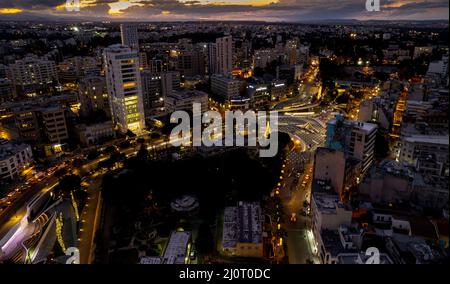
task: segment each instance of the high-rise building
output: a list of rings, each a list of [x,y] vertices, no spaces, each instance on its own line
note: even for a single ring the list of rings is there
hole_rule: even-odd
[[[138,30],[137,25],[133,24],[121,24],[120,27],[122,45],[125,45],[136,51],[139,50],[139,43]]]
[[[346,157],[350,157],[361,161],[361,172],[365,173],[373,163],[374,159],[374,152],[377,129],[377,125],[370,123],[361,122],[346,120],[341,115],[337,115],[336,118],[329,121],[327,126],[326,147],[338,150],[344,151]]]
[[[232,71],[233,56],[232,49],[232,36],[225,36],[227,37],[218,38],[215,43],[210,43],[208,47],[208,68],[209,74],[224,74],[228,73]]]
[[[208,46],[208,74],[212,75],[217,73],[217,47],[215,43],[209,43]]]
[[[127,46],[118,44],[110,46],[104,50],[104,56],[106,68],[106,80],[110,106],[113,121],[120,131],[125,133],[129,130],[138,133],[142,131],[145,125],[144,120],[144,115],[141,80],[139,70],[139,59],[138,52],[133,50]]]
[[[82,79],[79,84],[80,113],[82,116],[86,116],[101,109],[105,114],[107,118],[111,116],[109,104],[108,93],[106,86],[106,79],[102,76],[89,76]]]
[[[7,72],[7,76],[12,82],[16,89],[16,92],[21,95],[32,96],[46,92],[53,86],[53,84],[58,82],[57,72],[55,62],[44,59],[40,59],[34,56],[30,56],[20,60],[16,60],[15,63],[9,65]]]
[[[217,73],[221,74],[225,74],[231,72],[232,70],[233,55],[232,48],[233,47],[232,42],[232,37],[230,36],[226,36],[221,38],[216,39],[217,57]]]
[[[145,117],[149,118],[158,114],[164,112],[165,108],[164,102],[165,98],[162,91],[162,78],[161,74],[153,73],[148,70],[142,70],[141,73],[141,77],[143,98],[143,102]]]
[[[178,57],[178,64],[177,68],[180,73],[187,77],[191,77],[199,75],[205,75],[205,64],[204,55],[202,52],[194,50],[190,50],[188,51],[182,51]]]

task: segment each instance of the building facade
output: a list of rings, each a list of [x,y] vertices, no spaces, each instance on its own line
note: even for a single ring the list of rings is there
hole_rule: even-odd
[[[112,118],[119,131],[125,133],[129,130],[135,133],[139,133],[143,131],[145,126],[141,79],[139,71],[139,60],[138,53],[129,47],[122,45],[113,45],[105,49],[104,54],[105,59],[107,87]]]

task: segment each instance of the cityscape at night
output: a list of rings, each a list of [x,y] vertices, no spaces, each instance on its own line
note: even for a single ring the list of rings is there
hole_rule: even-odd
[[[213,280],[215,273],[188,271],[202,265],[247,265],[251,267],[291,264],[449,264],[449,4],[447,0],[348,0],[336,1],[314,0],[128,0],[1,0],[0,5],[0,264],[139,264],[148,268],[160,264],[190,265],[176,277]],[[269,269],[232,271],[229,278],[268,278]]]

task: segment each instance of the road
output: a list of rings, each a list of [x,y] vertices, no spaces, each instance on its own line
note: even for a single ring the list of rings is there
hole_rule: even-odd
[[[275,104],[272,107],[273,110],[277,110],[279,111],[285,109],[300,107],[304,105],[310,104],[315,94],[314,90],[318,84],[317,77],[319,70],[318,65],[311,65],[302,77],[302,83],[300,83],[298,88],[299,92],[299,95],[282,101]]]
[[[80,233],[80,256],[82,263],[91,263],[93,252],[94,247],[93,243],[98,224],[101,205],[100,188],[100,184],[102,175],[98,175],[89,183],[89,197],[86,209],[80,214],[83,214],[82,229]],[[46,177],[39,183],[31,186],[22,192],[16,198],[0,215],[0,238],[6,235],[9,230],[16,225],[25,214],[27,202],[33,198],[37,194],[51,190],[58,184],[59,179],[52,175]],[[94,160],[88,162],[83,165],[85,172],[88,172],[96,167],[98,163],[108,158],[107,156],[102,156]],[[132,145],[128,148],[118,150],[127,156],[136,155],[140,145]],[[147,147],[148,150],[154,149],[156,150],[163,149],[170,146],[167,142],[161,141]]]
[[[89,264],[93,261],[94,243],[94,239],[98,228],[102,203],[101,196],[101,192],[100,187],[102,179],[102,175],[97,175],[99,176],[94,177],[89,186],[87,190],[88,192],[88,199],[84,209],[80,216],[81,220],[80,232],[78,242],[78,247],[80,254],[80,264]]]
[[[319,263],[313,251],[310,230],[310,216],[304,216],[300,213],[304,210],[304,201],[308,201],[310,203],[311,192],[312,168],[312,163],[308,163],[305,167],[304,173],[300,175],[297,184],[294,176],[287,178],[285,189],[281,191],[280,197],[282,201],[284,212],[288,217],[283,226],[287,232],[287,245],[288,249],[287,253],[290,264],[305,264],[312,260],[315,263]],[[292,213],[296,213],[298,220],[294,223],[289,220]],[[302,186],[303,181],[306,181],[306,185]],[[295,171],[295,167],[292,169]]]
[[[0,239],[15,225],[26,212],[26,208],[27,202],[33,198],[37,194],[51,189],[58,183],[58,179],[54,176],[50,176],[45,179],[40,183],[32,186],[22,192],[16,199],[13,203],[4,210],[0,216]]]

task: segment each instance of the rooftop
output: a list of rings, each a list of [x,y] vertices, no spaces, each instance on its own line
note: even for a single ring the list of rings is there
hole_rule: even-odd
[[[337,194],[331,193],[317,192],[313,192],[313,198],[318,210],[319,211],[324,214],[335,214],[337,208],[347,208],[346,205],[341,202],[340,203],[339,197]]]
[[[438,136],[422,135],[411,135],[403,138],[403,140],[404,140],[411,143],[425,143],[434,144],[445,145],[449,145],[449,136],[447,135]]]
[[[342,244],[339,234],[337,230],[331,230],[325,229],[321,231],[321,237],[326,251],[333,257],[337,257],[340,253],[348,252],[356,252],[355,250],[351,249],[345,249]]]
[[[336,124],[340,119],[344,124],[346,126],[356,128],[369,132],[371,132],[377,128],[377,125],[375,124],[365,122],[353,121],[349,120],[345,120],[342,118],[337,117],[332,119],[327,123],[331,125],[336,125]]]
[[[226,207],[224,213],[223,236],[223,247],[234,247],[238,242],[247,243],[258,243],[262,242],[262,218],[261,208],[258,202],[239,202],[238,206]]]
[[[183,100],[193,98],[201,98],[209,96],[204,92],[195,90],[184,90],[182,91],[175,91],[170,94],[170,97],[172,97],[178,100]]]
[[[169,241],[167,244],[164,254],[164,258],[167,259],[167,263],[180,264],[184,264],[188,245],[190,241],[191,237],[191,233],[183,231],[184,232],[172,231]]]
[[[0,160],[2,160],[6,159],[27,148],[29,145],[22,143],[8,140],[0,139]]]

